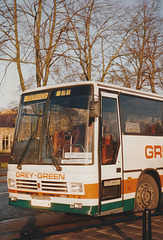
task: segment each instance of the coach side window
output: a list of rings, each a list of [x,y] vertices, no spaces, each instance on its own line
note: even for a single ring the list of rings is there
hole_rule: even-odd
[[[119,98],[120,98],[120,104],[122,120],[122,130],[124,134],[132,134],[153,135],[163,135],[163,123],[162,116],[163,118],[162,109],[162,102],[145,98],[139,97],[137,97],[130,95],[121,94]]]

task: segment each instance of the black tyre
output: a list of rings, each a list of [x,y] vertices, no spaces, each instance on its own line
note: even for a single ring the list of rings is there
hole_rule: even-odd
[[[143,211],[146,209],[155,209],[158,207],[159,201],[159,191],[158,186],[154,178],[148,174],[143,174],[139,181],[138,182],[137,190],[135,198],[135,212]]]

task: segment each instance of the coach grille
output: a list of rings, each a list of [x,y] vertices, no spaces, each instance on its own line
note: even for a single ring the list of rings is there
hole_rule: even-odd
[[[32,191],[30,190],[36,191],[36,190],[40,192],[40,191],[44,192],[59,193],[68,193],[67,182],[48,181],[41,181],[41,183],[39,183],[35,180],[34,180],[16,179],[16,185],[18,190],[23,190]]]
[[[67,183],[65,182],[49,181],[42,181],[41,183],[41,187],[42,191],[55,192],[59,193],[68,192],[67,185]]]
[[[37,190],[37,181],[35,180],[30,180],[16,179],[16,183],[17,189],[32,190]]]

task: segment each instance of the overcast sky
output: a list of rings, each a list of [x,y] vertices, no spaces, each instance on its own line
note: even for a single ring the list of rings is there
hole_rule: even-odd
[[[0,110],[12,107],[18,105],[19,99],[21,93],[20,89],[18,76],[17,71],[15,64],[11,64],[7,72],[7,77],[5,78],[0,86]],[[0,80],[1,82],[2,75],[1,73],[0,76]],[[15,104],[12,104],[12,102],[15,102]]]

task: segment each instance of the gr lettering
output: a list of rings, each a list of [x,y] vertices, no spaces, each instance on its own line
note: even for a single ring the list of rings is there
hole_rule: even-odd
[[[31,173],[25,172],[16,172],[16,177],[20,177],[29,178],[30,174]]]
[[[157,158],[162,158],[163,156],[163,146],[159,145],[153,145],[155,146],[149,145],[148,144],[145,148],[145,156],[147,159],[151,159],[155,158],[159,157]]]

